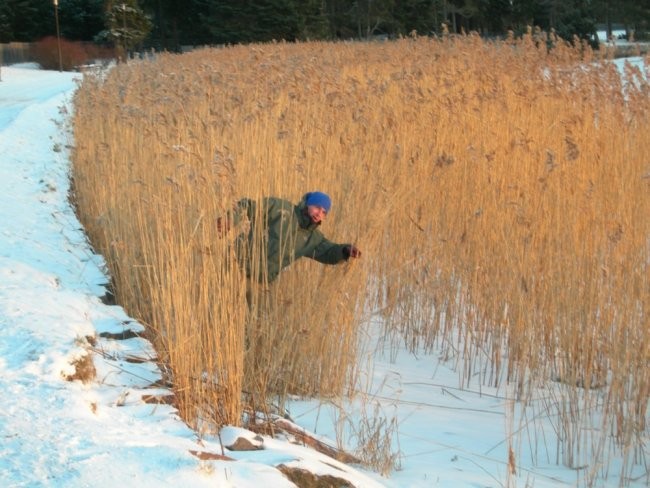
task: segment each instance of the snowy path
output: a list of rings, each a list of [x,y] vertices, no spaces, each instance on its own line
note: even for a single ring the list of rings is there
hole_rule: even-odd
[[[0,485],[5,486],[59,486],[160,484],[160,480],[190,481],[198,486],[196,463],[186,451],[197,446],[190,431],[182,432],[185,443],[179,443],[178,433],[182,426],[164,407],[155,414],[159,424],[147,419],[146,426],[139,426],[133,410],[140,409],[142,415],[151,415],[152,407],[117,407],[118,400],[129,383],[114,372],[109,380],[117,380],[114,387],[109,382],[87,387],[78,382],[65,382],[62,377],[75,371],[69,364],[85,352],[79,339],[105,330],[118,332],[128,317],[117,307],[105,307],[97,297],[103,294],[102,283],[106,281],[100,270],[101,261],[87,246],[79,225],[67,201],[68,184],[66,154],[60,132],[53,120],[61,120],[60,109],[74,88],[75,75],[4,68],[0,92],[0,219],[2,223],[0,246],[0,390],[3,394],[0,410]],[[97,364],[98,374],[107,373],[118,365]],[[164,447],[165,429],[173,436],[174,448]],[[156,373],[148,370],[143,376],[154,379]],[[147,449],[159,451],[157,456],[147,456]]]
[[[52,71],[41,71],[38,77],[21,76],[19,85],[15,84],[14,72],[13,68],[3,68],[2,77],[5,82],[0,87],[0,130],[6,128],[29,105],[42,103],[72,88],[73,75],[69,73],[60,73]],[[12,85],[10,90],[3,89],[6,84]],[[64,82],[68,86],[63,86]]]

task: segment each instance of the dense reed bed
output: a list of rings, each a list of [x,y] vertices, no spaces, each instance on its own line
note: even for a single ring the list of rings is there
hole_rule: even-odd
[[[632,461],[647,428],[650,375],[650,331],[648,326],[650,239],[650,87],[645,74],[629,69],[623,83],[614,66],[582,46],[571,47],[539,33],[491,43],[474,36],[406,39],[388,43],[341,43],[273,44],[210,49],[116,66],[104,77],[86,77],[77,95],[75,118],[74,185],[79,214],[95,246],[106,256],[119,302],[150,327],[163,365],[169,368],[183,418],[198,429],[239,422],[249,409],[262,410],[290,394],[332,396],[356,389],[357,347],[366,323],[381,315],[385,339],[393,348],[405,344],[414,351],[442,350],[458,367],[462,383],[510,384],[524,403],[534,388],[551,382],[559,388],[558,400],[548,407],[548,416],[557,416],[557,433],[566,464],[574,466],[618,449]],[[331,193],[335,206],[323,229],[333,241],[356,243],[365,253],[360,261],[329,268],[310,261],[296,263],[273,284],[256,286],[252,309],[246,303],[247,282],[236,264],[231,246],[238,230],[220,236],[214,222],[240,197],[282,196],[294,201],[313,188]]]

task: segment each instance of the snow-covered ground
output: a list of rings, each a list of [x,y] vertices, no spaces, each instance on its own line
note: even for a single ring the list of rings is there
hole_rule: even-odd
[[[348,467],[305,448],[279,439],[264,438],[261,451],[223,451],[238,435],[253,436],[236,428],[224,428],[220,439],[201,439],[181,422],[171,406],[146,404],[141,396],[161,392],[150,387],[160,374],[153,363],[127,360],[154,356],[151,346],[142,339],[115,340],[100,336],[141,327],[118,306],[104,305],[99,297],[104,294],[103,259],[91,251],[68,200],[69,164],[65,126],[67,107],[79,74],[40,71],[28,66],[2,67],[0,87],[0,387],[0,487],[63,486],[67,487],[158,486],[280,487],[295,486],[274,467],[282,464],[347,479],[358,487],[419,487],[582,486],[586,469],[573,470],[557,465],[553,421],[538,416],[546,407],[533,401],[525,412],[508,399],[512,392],[477,386],[458,390],[458,373],[434,356],[416,358],[402,350],[393,363],[377,352],[367,372],[368,394],[341,409],[314,401],[294,401],[289,408],[294,422],[324,438],[335,439],[339,432],[357,433],[364,417],[394,422],[393,451],[399,451],[399,469],[387,478],[359,467]],[[64,379],[75,372],[71,364],[86,355],[89,340],[95,341],[93,359],[97,372],[96,381],[87,384]],[[238,461],[200,460],[189,451],[223,453]],[[635,468],[630,486],[649,486],[647,467]],[[597,486],[619,486],[618,465],[614,458],[609,478]],[[513,450],[516,472],[508,475],[509,448]],[[542,447],[531,436],[548,437]],[[650,454],[646,438],[645,459]]]
[[[600,42],[605,42],[613,40],[622,40],[626,34],[625,29],[614,29],[611,34],[611,38],[608,38],[606,31],[602,30],[597,31],[597,37]]]

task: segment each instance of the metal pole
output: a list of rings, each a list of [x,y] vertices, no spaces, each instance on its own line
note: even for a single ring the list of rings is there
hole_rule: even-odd
[[[59,62],[59,71],[62,72],[62,58],[60,38],[59,20],[58,15],[58,0],[53,0],[55,12],[56,33],[57,37],[58,60]]]
[[[127,48],[126,45],[126,35],[127,31],[126,24],[126,7],[125,3],[122,3],[123,23],[123,29],[122,38],[124,54],[124,61],[127,62],[128,54]]]

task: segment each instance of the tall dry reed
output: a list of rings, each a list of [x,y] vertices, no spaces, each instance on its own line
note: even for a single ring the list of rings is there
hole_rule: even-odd
[[[378,314],[383,317],[387,340],[395,347],[405,344],[414,351],[439,348],[458,365],[464,382],[511,383],[524,403],[534,387],[554,380],[559,387],[558,430],[567,463],[574,466],[601,452],[611,431],[620,452],[632,452],[647,434],[650,346],[648,321],[650,241],[649,170],[650,90],[646,75],[629,70],[623,84],[614,66],[583,45],[571,47],[536,31],[521,38],[489,43],[475,36],[407,39],[389,43],[347,43],[269,44],[159,56],[155,61],[120,65],[102,78],[86,78],[77,95],[74,165],[75,195],[84,225],[109,264],[120,302],[155,331],[161,360],[171,368],[184,417],[192,424],[239,422],[243,408],[259,408],[288,394],[335,395],[354,387],[359,326]],[[312,188],[329,192],[336,203],[323,230],[335,241],[357,243],[365,252],[361,261],[333,268],[302,261],[283,273],[277,283],[258,287],[252,313],[245,304],[246,281],[236,266],[228,237],[218,235],[214,222],[240,197],[282,196],[295,201]]]

